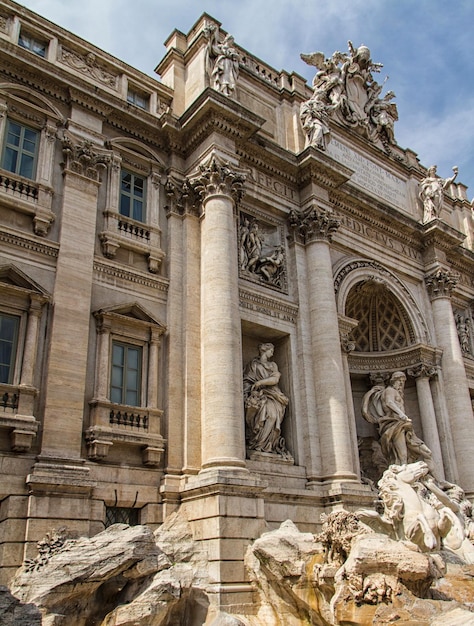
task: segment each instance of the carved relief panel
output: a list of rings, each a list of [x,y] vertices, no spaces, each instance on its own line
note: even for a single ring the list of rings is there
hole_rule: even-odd
[[[454,311],[454,315],[456,323],[457,332],[462,353],[464,357],[474,358],[473,343],[473,325],[472,312],[468,310],[458,310],[460,309]]]
[[[241,211],[239,217],[238,241],[239,259],[239,274],[241,278],[287,293],[286,252],[283,235],[283,227],[259,217]]]

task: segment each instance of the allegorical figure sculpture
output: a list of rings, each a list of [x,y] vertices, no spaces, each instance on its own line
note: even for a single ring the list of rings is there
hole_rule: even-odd
[[[374,424],[378,431],[382,453],[386,459],[388,464],[402,465],[421,460],[426,463],[434,475],[436,473],[433,462],[431,452],[424,442],[415,434],[411,419],[405,414],[404,403],[404,389],[406,378],[404,372],[393,372],[387,387],[383,384],[377,384],[364,396],[362,404],[362,415],[370,423]]]
[[[461,348],[463,354],[470,354],[471,350],[470,345],[471,329],[470,322],[469,318],[465,317],[460,314],[458,314],[456,318],[456,326],[459,340]]]
[[[239,232],[239,263],[240,269],[243,274],[257,279],[264,283],[280,288],[282,287],[282,277],[284,273],[284,263],[285,259],[284,246],[280,245],[267,245],[264,252],[265,237],[261,234],[257,220],[250,221],[247,216],[242,216]]]
[[[437,167],[432,165],[428,170],[428,175],[420,182],[419,191],[419,197],[423,206],[423,223],[426,223],[440,216],[444,190],[456,179],[458,172],[457,166],[452,167],[454,174],[451,178],[444,179],[436,175]]]
[[[276,454],[286,458],[291,458],[286,448],[284,439],[281,434],[281,426],[289,400],[279,387],[280,373],[277,365],[272,359],[274,352],[274,345],[270,343],[261,343],[259,347],[259,355],[251,360],[244,369],[243,382],[247,448],[251,450]]]
[[[386,150],[390,150],[390,144],[394,144],[394,123],[398,118],[397,107],[392,101],[396,94],[391,91],[381,98],[382,86],[373,79],[372,72],[379,72],[383,65],[372,61],[369,48],[363,44],[356,49],[350,40],[348,54],[337,51],[327,60],[322,52],[301,55],[302,60],[318,69],[313,82],[313,96],[301,106],[300,117],[306,137],[306,146],[311,145],[325,150],[331,138],[327,118],[333,118],[353,128],[374,142],[379,141]]]
[[[235,89],[239,73],[239,67],[240,55],[234,45],[234,39],[232,35],[227,34],[222,42],[219,42],[219,31],[215,26],[209,25],[205,31],[209,39],[208,49],[208,53],[212,68],[211,71],[211,84],[213,88],[227,96],[231,96]]]

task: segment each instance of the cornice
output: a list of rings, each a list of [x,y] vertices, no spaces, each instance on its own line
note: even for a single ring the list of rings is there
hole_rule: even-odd
[[[424,248],[433,247],[447,251],[445,252],[451,251],[462,244],[466,237],[464,234],[439,219],[435,219],[426,224],[422,225],[421,238]]]
[[[239,292],[240,307],[265,314],[271,317],[278,318],[281,320],[293,323],[296,323],[299,309],[297,305],[291,303],[275,297],[271,297],[258,293],[254,290],[250,290],[240,287]]]
[[[166,295],[169,287],[169,279],[159,276],[142,273],[137,271],[132,268],[128,268],[120,266],[115,263],[110,263],[104,260],[94,259],[94,267],[95,277],[100,282],[112,279],[114,280],[118,279],[124,282],[124,287],[130,288],[128,283],[132,283],[158,291]]]
[[[256,133],[264,124],[265,120],[247,109],[235,101],[210,88],[206,88],[201,94],[183,114],[179,119],[180,128],[184,134],[183,141],[187,147],[188,153],[192,151],[196,145],[212,132],[217,129],[224,134],[236,139],[245,139]]]
[[[35,252],[43,256],[54,258],[57,258],[59,253],[59,244],[54,242],[47,242],[32,235],[24,235],[13,231],[4,226],[0,231],[0,242],[9,245],[21,248],[24,250]]]
[[[409,368],[413,369],[419,366],[425,366],[429,368],[434,368],[440,366],[442,351],[436,348],[423,344],[415,344],[402,349],[386,352],[351,352],[348,357],[349,365],[349,369],[351,373],[367,374],[378,372],[383,372],[404,371]]]
[[[348,181],[353,173],[353,170],[343,165],[322,151],[310,146],[296,156],[298,167],[298,181],[300,188],[310,183],[314,183],[327,189],[334,189],[339,187],[344,183]]]

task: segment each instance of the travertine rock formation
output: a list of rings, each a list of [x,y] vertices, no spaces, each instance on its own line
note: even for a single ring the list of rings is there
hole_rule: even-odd
[[[11,594],[5,588],[0,595],[0,617],[6,626],[203,626],[299,626],[304,623],[319,626],[386,624],[429,626],[474,625],[474,566],[465,563],[454,553],[426,553],[370,529],[351,512],[337,511],[325,517],[322,532],[317,536],[300,532],[290,520],[276,530],[265,533],[249,547],[246,557],[247,571],[255,589],[255,606],[243,615],[227,615],[210,606],[207,593],[208,565],[206,555],[194,540],[190,526],[180,514],[174,514],[154,533],[146,526],[114,525],[92,538],[67,539],[64,533],[53,533],[40,544],[40,557],[23,565],[12,582]]]

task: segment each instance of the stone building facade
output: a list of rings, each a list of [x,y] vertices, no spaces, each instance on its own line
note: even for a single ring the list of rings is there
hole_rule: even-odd
[[[24,559],[36,554],[36,543],[54,528],[66,527],[70,533],[92,536],[114,521],[159,526],[170,513],[181,507],[211,560],[209,595],[218,606],[238,607],[251,601],[242,558],[249,542],[290,517],[301,530],[317,531],[321,514],[342,506],[351,509],[373,501],[372,486],[387,463],[375,426],[363,418],[363,399],[374,384],[384,385],[395,370],[406,374],[405,407],[416,433],[429,447],[439,478],[458,483],[471,498],[474,494],[474,422],[470,398],[474,394],[473,281],[474,269],[472,208],[462,183],[440,178],[395,141],[396,106],[391,92],[382,97],[368,49],[362,46],[326,59],[320,52],[303,57],[316,68],[312,87],[297,74],[276,71],[241,48],[208,14],[201,17],[187,35],[174,30],[154,80],[10,0],[0,1],[0,139],[2,143],[0,178],[0,465],[0,542],[1,582],[7,582]]]

